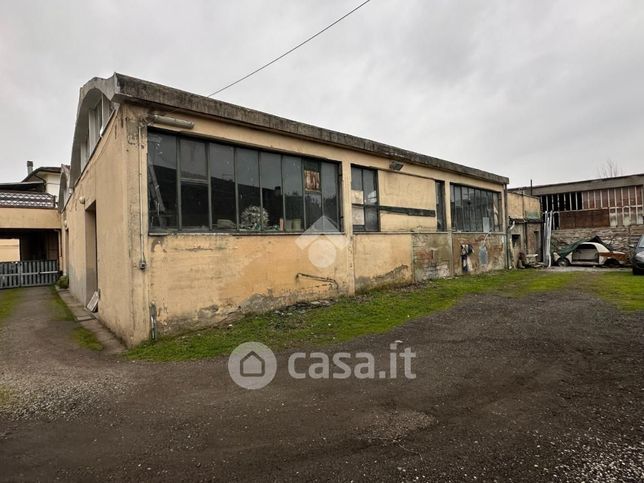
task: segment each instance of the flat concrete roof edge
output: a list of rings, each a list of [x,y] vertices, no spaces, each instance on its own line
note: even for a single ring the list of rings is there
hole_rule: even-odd
[[[507,177],[422,154],[351,135],[299,122],[199,95],[121,74],[115,73],[116,87],[114,95],[114,102],[127,101],[151,105],[162,109],[167,108],[207,115],[266,130],[275,131],[298,137],[357,150],[415,164],[461,174],[505,185],[510,181]]]

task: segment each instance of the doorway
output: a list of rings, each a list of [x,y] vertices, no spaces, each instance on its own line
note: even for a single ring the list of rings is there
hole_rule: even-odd
[[[86,264],[86,279],[85,304],[88,304],[95,292],[98,291],[98,264],[97,241],[97,226],[96,201],[85,210],[85,220]]]

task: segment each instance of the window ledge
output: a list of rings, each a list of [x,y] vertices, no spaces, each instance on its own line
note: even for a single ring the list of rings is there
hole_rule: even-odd
[[[284,237],[292,236],[296,237],[303,236],[346,236],[346,233],[342,232],[247,232],[208,232],[186,231],[158,232],[149,232],[148,235],[153,237],[160,236],[223,236],[227,237],[236,236],[249,236],[253,237],[272,236]]]

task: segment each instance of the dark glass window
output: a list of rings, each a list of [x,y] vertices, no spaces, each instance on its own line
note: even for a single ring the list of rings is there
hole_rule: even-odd
[[[178,224],[177,213],[177,139],[173,136],[157,133],[151,133],[148,137],[148,189],[150,226],[158,228],[177,228]]]
[[[238,199],[239,219],[239,229],[246,231],[259,231],[267,221],[267,217],[262,208],[260,200],[259,177],[258,152],[254,150],[242,148],[236,149],[236,175]]]
[[[209,155],[212,201],[212,222],[213,228],[220,231],[231,230],[236,230],[237,226],[236,206],[235,183],[234,148],[231,146],[209,143]]]
[[[377,172],[373,170],[353,166],[351,171],[352,177],[351,181],[352,191],[351,195],[352,207],[352,222],[354,231],[379,231],[379,209],[378,205]]]
[[[454,231],[477,232],[501,231],[500,215],[500,193],[453,184],[451,186],[451,207],[452,227]]]
[[[267,216],[267,219],[264,223],[264,228],[269,230],[280,231],[284,230],[283,207],[282,176],[281,169],[281,157],[279,154],[262,152],[260,155],[260,175],[262,199],[262,205]]]
[[[340,216],[340,209],[338,191],[338,166],[330,163],[321,163],[321,175],[323,206],[323,210],[324,214],[322,227],[323,231],[340,231],[340,226],[339,222]]]
[[[181,139],[180,143],[181,215],[181,228],[209,229],[209,207],[208,188],[206,146],[203,142],[185,139]]]
[[[283,231],[300,232],[306,229],[333,231],[340,229],[339,170],[336,163],[274,153],[181,137],[149,131],[149,208],[151,229],[198,230]]]
[[[438,231],[446,231],[445,214],[445,183],[442,181],[435,181],[436,201],[437,230]]]
[[[300,157],[287,156],[283,156],[283,179],[284,187],[286,216],[285,227],[285,231],[302,231],[303,227],[303,184],[302,163]]]

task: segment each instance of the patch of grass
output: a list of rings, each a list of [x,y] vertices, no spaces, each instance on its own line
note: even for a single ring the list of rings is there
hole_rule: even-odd
[[[615,305],[622,310],[631,311],[644,310],[644,277],[640,276],[635,276],[629,271],[613,271],[604,273],[593,273],[591,277],[587,278],[582,285],[606,301]]]
[[[13,396],[11,392],[8,388],[3,385],[0,385],[0,407],[7,406],[12,402],[13,398]]]
[[[18,302],[20,296],[19,289],[8,289],[0,291],[0,323],[12,313],[15,307]]]
[[[75,320],[73,314],[69,308],[66,304],[61,298],[56,289],[54,285],[50,285],[50,290],[52,294],[51,303],[51,308],[53,313],[53,317],[57,320],[66,320],[71,321]]]
[[[493,292],[505,296],[519,297],[530,293],[561,289],[574,280],[576,273],[556,273],[527,270],[523,271],[516,270],[433,281],[427,284],[397,289],[377,290],[355,297],[343,297],[330,306],[278,314],[272,312],[265,314],[247,316],[235,323],[232,328],[213,328],[181,336],[163,338],[153,343],[146,343],[128,351],[127,358],[160,361],[170,361],[208,358],[229,353],[242,342],[253,341],[261,342],[276,350],[292,347],[319,346],[345,341],[358,336],[385,332],[409,320],[425,316],[452,306],[467,294]]]
[[[80,325],[79,325],[73,329],[72,334],[73,339],[82,347],[95,351],[99,351],[103,350],[103,346],[96,338],[93,332]]]

